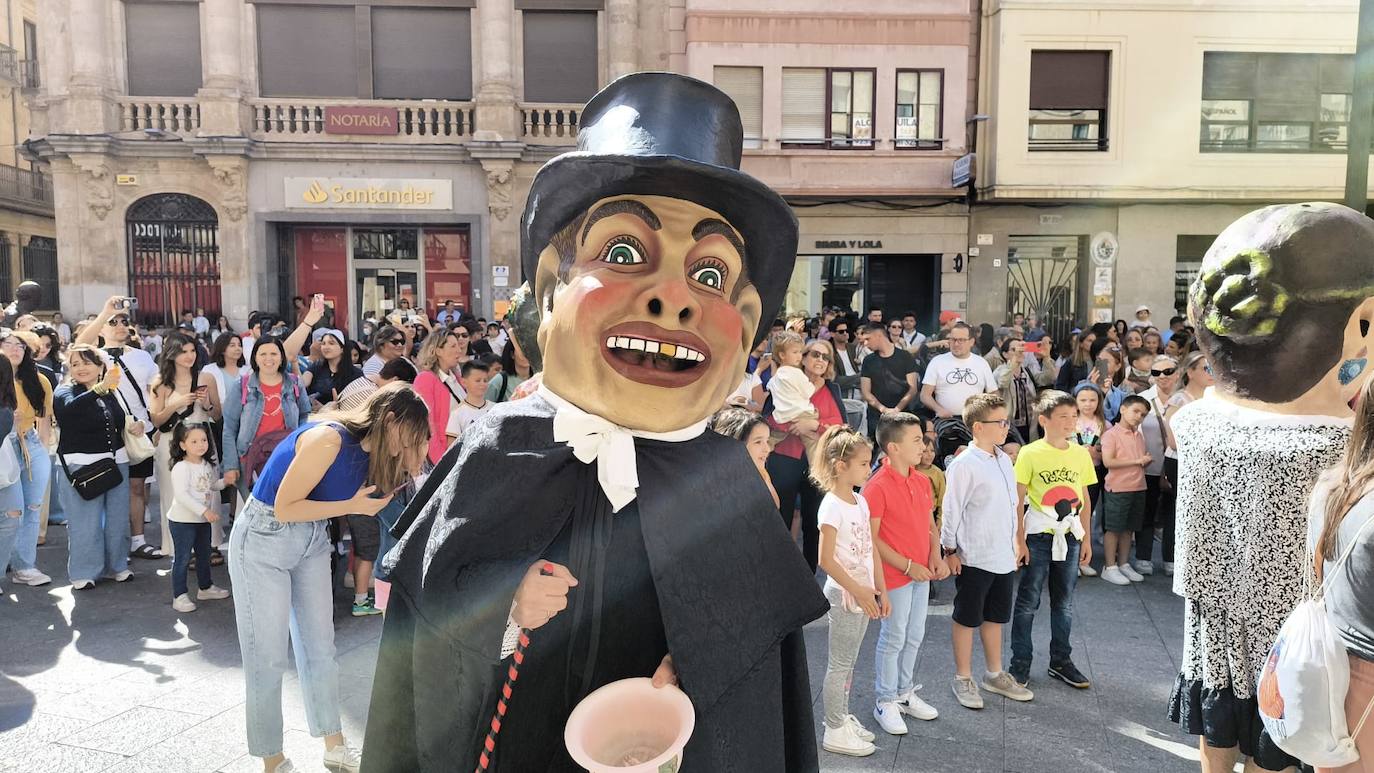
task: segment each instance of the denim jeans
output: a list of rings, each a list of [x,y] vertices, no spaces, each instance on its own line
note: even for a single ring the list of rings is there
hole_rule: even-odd
[[[13,551],[16,539],[21,529],[24,511],[22,486],[17,482],[0,490],[0,579],[4,575],[9,558]]]
[[[910,582],[897,589],[888,591],[893,611],[889,617],[881,621],[876,650],[876,702],[881,703],[894,701],[915,689],[915,669],[918,652],[924,637],[929,597],[929,582]]]
[[[376,579],[387,580],[387,575],[383,570],[383,561],[388,552],[397,544],[398,540],[390,534],[392,530],[408,503],[398,496],[376,514],[380,528],[380,539],[378,549],[377,559],[374,565],[374,575]]]
[[[9,562],[17,571],[35,568],[37,543],[44,498],[47,492],[51,475],[51,460],[35,429],[20,436],[13,436],[10,442],[14,444],[14,451],[20,462],[20,483],[22,487],[24,504],[22,521]],[[28,455],[28,463],[24,464],[26,451]]]
[[[187,523],[168,520],[170,536],[175,548],[172,571],[173,599],[188,593],[187,579],[189,562],[193,551],[197,562],[196,568],[198,587],[203,590],[213,585],[210,558],[211,543],[210,545],[211,528],[209,523]]]
[[[69,552],[68,573],[72,582],[96,580],[105,575],[121,572],[128,568],[130,540],[128,464],[120,464],[119,468],[123,478],[120,484],[93,500],[85,500],[75,491],[65,473],[57,475],[55,484],[67,515]]]
[[[1078,574],[1079,542],[1073,535],[1066,535],[1068,550],[1065,561],[1052,561],[1052,534],[1033,534],[1025,537],[1031,562],[1022,568],[1015,602],[1011,634],[1011,670],[1028,671],[1033,660],[1034,649],[1032,631],[1035,614],[1040,604],[1042,592],[1047,579],[1050,591],[1051,626],[1050,666],[1057,666],[1069,662],[1072,650],[1070,640],[1073,612],[1073,596]]]
[[[827,615],[829,626],[827,667],[822,690],[825,722],[827,727],[837,729],[844,723],[846,716],[850,714],[849,698],[854,668],[860,652],[869,620],[868,614],[861,612],[849,612],[842,606],[843,590],[836,585],[827,583],[824,593],[832,605]]]
[[[268,757],[282,752],[283,721],[281,700],[282,677],[288,663],[288,636],[294,652],[310,735],[320,738],[341,731],[337,661],[335,656],[330,545],[326,521],[284,523],[276,519],[272,507],[250,497],[233,524],[228,563],[236,600],[235,613],[246,681],[247,744],[251,756]]]

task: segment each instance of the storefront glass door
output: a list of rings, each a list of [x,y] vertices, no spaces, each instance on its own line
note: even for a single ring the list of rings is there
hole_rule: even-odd
[[[355,296],[358,306],[358,317],[355,321],[356,329],[361,329],[361,319],[370,312],[380,321],[397,309],[402,299],[411,300],[411,308],[414,308],[415,289],[418,285],[418,272],[392,269],[358,268],[354,271],[355,281]]]

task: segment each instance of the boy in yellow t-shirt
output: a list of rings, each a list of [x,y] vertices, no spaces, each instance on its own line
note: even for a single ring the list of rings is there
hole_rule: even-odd
[[[1086,565],[1091,557],[1091,503],[1087,488],[1098,480],[1087,450],[1071,441],[1076,431],[1077,409],[1075,398],[1065,393],[1053,390],[1043,393],[1035,409],[1043,438],[1020,449],[1014,468],[1020,502],[1025,509],[1019,521],[1019,538],[1025,541],[1030,558],[1020,578],[1014,609],[1011,636],[1012,657],[1009,671],[1018,683],[1027,685],[1034,653],[1032,626],[1046,580],[1050,590],[1052,634],[1048,675],[1079,689],[1089,688],[1091,682],[1072,664],[1070,638],[1078,565]]]

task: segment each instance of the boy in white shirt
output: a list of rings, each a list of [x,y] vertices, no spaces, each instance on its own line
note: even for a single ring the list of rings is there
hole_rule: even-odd
[[[467,392],[457,410],[451,413],[447,431],[451,441],[461,436],[468,426],[490,410],[492,403],[486,400],[485,396],[491,375],[489,366],[476,360],[470,360],[461,366],[460,383]]]
[[[956,579],[952,634],[956,674],[950,685],[959,704],[971,709],[983,709],[983,699],[972,677],[971,666],[974,630],[979,632],[984,651],[986,668],[982,688],[1016,701],[1031,701],[1033,694],[1002,669],[1002,627],[1012,619],[1016,570],[1026,556],[1026,548],[1017,535],[1016,476],[1009,457],[998,447],[1005,443],[1009,428],[1006,404],[999,394],[980,394],[968,398],[962,416],[973,435],[973,443],[947,466],[941,537],[942,551]]]

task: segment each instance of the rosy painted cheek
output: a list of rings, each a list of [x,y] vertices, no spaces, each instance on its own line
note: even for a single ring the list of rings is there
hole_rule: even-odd
[[[700,329],[701,334],[713,348],[713,354],[717,357],[733,355],[733,350],[741,346],[743,334],[743,319],[737,307],[723,298],[717,298],[703,304],[703,323]]]
[[[627,320],[644,318],[634,310],[634,298],[641,289],[635,282],[617,281],[613,278],[609,281],[600,278],[584,277],[566,290],[560,302],[574,305],[577,326],[589,325],[593,326],[592,332],[600,333],[601,328]]]

